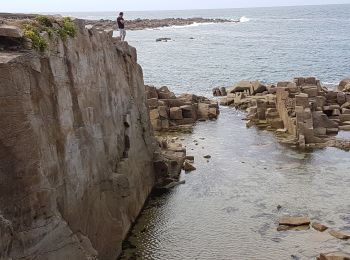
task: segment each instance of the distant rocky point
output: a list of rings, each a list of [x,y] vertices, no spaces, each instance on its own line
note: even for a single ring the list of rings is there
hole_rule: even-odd
[[[234,21],[226,19],[215,19],[203,18],[200,17],[196,18],[176,18],[154,19],[138,19],[126,21],[126,28],[129,30],[135,30],[152,29],[165,27],[176,26],[184,26],[193,24],[208,23],[238,23],[239,20]],[[117,29],[116,22],[112,20],[106,20],[102,19],[100,20],[86,20],[86,24],[90,24],[99,29],[109,30],[112,29]]]
[[[165,27],[176,26],[183,26],[195,24],[212,23],[239,23],[240,20],[219,19],[196,17],[192,18],[176,18],[154,19],[144,19],[126,20],[126,26],[127,30],[135,30],[152,29]],[[86,25],[89,25],[97,29],[106,30],[113,30],[117,29],[117,25],[116,21],[107,19],[101,19],[99,20],[85,20]],[[0,13],[0,25],[1,23],[1,19],[14,20],[33,19],[39,15],[35,14],[20,14],[4,13]],[[59,14],[54,16],[47,16],[50,17],[59,17]]]

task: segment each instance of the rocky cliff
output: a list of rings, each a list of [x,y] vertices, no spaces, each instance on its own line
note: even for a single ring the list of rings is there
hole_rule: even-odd
[[[121,250],[121,243],[142,207],[155,182],[153,165],[154,141],[150,128],[142,71],[136,60],[136,50],[125,43],[114,43],[110,33],[85,28],[84,22],[76,20],[76,37],[63,38],[56,34],[50,35],[41,34],[49,43],[45,52],[21,49],[22,39],[14,39],[23,35],[15,28],[4,25],[0,40],[3,45],[0,55],[0,259],[116,259]]]

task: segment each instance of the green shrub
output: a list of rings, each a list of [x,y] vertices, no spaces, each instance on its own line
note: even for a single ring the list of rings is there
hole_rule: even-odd
[[[45,51],[45,50],[48,46],[48,44],[44,38],[44,37],[41,36],[40,33],[37,28],[35,28],[31,25],[28,24],[24,26],[24,33],[25,37],[29,38],[32,42],[33,46],[33,48],[39,51]]]
[[[48,46],[48,44],[44,37],[40,34],[43,32],[47,32],[48,36],[51,37],[55,34],[58,34],[62,40],[66,40],[68,36],[69,37],[74,37],[77,31],[76,30],[75,25],[71,18],[67,17],[63,18],[63,20],[59,27],[56,30],[53,25],[53,21],[49,18],[45,16],[37,16],[34,21],[27,23],[23,24],[23,29],[25,37],[31,40],[33,45],[33,48],[39,51],[45,51]]]
[[[53,25],[51,20],[49,20],[51,19],[45,16],[38,16],[34,18],[36,19],[35,20],[41,24],[43,26],[48,27],[52,27]]]
[[[69,17],[65,17],[64,19],[63,17],[63,24],[61,28],[58,32],[60,35],[62,39],[66,39],[68,36],[71,37],[75,37],[76,33],[76,30],[74,22]]]
[[[54,35],[55,31],[53,28],[50,28],[46,27],[42,30],[48,33],[48,35],[50,38]]]

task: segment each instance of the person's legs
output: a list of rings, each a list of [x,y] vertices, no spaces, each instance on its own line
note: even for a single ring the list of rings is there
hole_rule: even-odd
[[[124,41],[124,29],[119,29],[120,35],[121,42],[122,41]]]
[[[123,30],[123,34],[122,41],[125,41],[126,34],[126,30],[124,28]]]

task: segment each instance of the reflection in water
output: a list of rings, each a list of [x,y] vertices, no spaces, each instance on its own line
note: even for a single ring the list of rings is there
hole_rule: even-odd
[[[272,133],[253,129],[246,129],[240,113],[230,109],[222,108],[222,113],[218,121],[197,124],[194,134],[185,136],[188,154],[195,155],[195,164],[197,171],[181,176],[186,180],[186,184],[178,187],[163,196],[151,199],[142,214],[128,241],[137,249],[124,251],[124,259],[300,259],[314,259],[318,253],[341,250],[350,251],[349,242],[334,239],[326,233],[321,233],[314,230],[281,232],[276,231],[278,218],[284,214],[299,215],[306,215],[334,228],[349,229],[350,223],[349,189],[350,175],[349,153],[332,148],[314,151],[304,152],[277,143]],[[213,157],[208,161],[202,157],[208,153]],[[193,140],[199,140],[199,146],[194,145]],[[281,210],[276,209],[278,205],[282,206]]]

